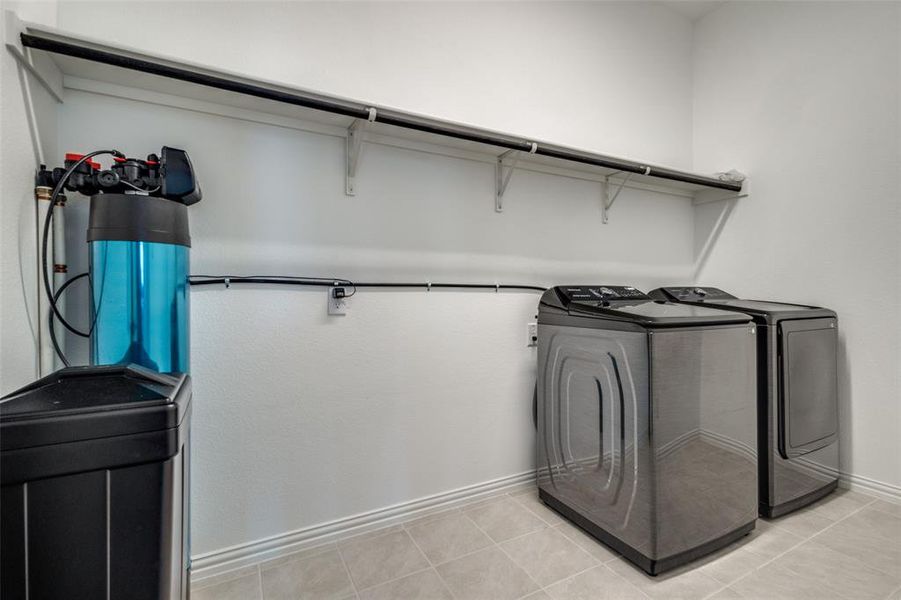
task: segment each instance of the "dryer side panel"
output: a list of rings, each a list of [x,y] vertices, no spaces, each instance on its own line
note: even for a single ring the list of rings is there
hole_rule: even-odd
[[[750,324],[728,327],[689,328],[652,332],[651,337],[651,391],[652,429],[651,444],[657,481],[654,518],[657,556],[665,558],[723,537],[753,522],[757,515],[756,386],[756,326]]]

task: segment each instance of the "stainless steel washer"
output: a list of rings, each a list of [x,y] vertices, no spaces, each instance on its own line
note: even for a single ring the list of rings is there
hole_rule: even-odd
[[[757,513],[755,326],[748,315],[654,301],[635,288],[624,286],[565,286],[549,289],[541,299],[538,321],[538,484],[541,500],[648,572],[657,574],[724,546],[753,529]]]
[[[758,327],[758,438],[759,460],[759,509],[762,517],[777,517],[812,503],[828,494],[837,487],[838,458],[837,351],[837,317],[834,311],[818,307],[767,301],[740,299],[719,289],[710,287],[685,286],[660,288],[649,293],[654,297],[684,304],[744,312],[753,318]]]

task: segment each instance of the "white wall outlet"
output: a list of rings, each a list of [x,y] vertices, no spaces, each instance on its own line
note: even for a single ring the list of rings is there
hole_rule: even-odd
[[[346,315],[347,307],[347,299],[345,296],[346,288],[338,287],[333,287],[328,290],[327,298],[328,302],[328,315],[335,316],[341,316]]]
[[[538,330],[537,323],[532,322],[527,324],[527,329],[528,341],[527,346],[532,347],[536,347],[538,344]]]

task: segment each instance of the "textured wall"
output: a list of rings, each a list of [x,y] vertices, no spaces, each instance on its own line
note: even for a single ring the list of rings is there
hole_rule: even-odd
[[[0,52],[0,395],[10,392],[34,379],[37,374],[37,324],[36,320],[37,278],[35,242],[36,234],[33,177],[37,166],[34,143],[23,93],[25,76],[5,46]],[[40,133],[46,153],[56,152],[56,103],[29,74],[28,82],[40,122]],[[5,18],[4,10],[14,10],[22,18],[54,26],[56,19],[56,2],[9,2],[5,1],[0,4],[0,22]]]
[[[901,163],[901,3],[795,3],[729,3],[701,20],[696,26],[694,46],[695,82],[694,136],[695,167],[702,170],[723,163],[745,165],[752,178],[753,200],[739,203],[698,281],[741,294],[829,306],[839,313],[842,469],[854,475],[901,487],[901,383],[899,377],[901,330],[901,234],[899,167]]]

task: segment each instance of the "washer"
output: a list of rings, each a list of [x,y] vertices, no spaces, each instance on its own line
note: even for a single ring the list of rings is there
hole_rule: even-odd
[[[582,285],[551,288],[541,298],[538,320],[538,483],[540,499],[653,576],[725,546],[753,529],[756,518],[756,328],[748,315],[656,301],[631,286]]]
[[[759,512],[763,517],[777,517],[812,503],[827,495],[837,487],[838,458],[837,347],[837,316],[834,311],[819,307],[767,301],[740,299],[719,289],[710,287],[683,286],[661,288],[650,292],[653,297],[686,304],[744,312],[753,318],[758,327],[758,438],[759,460]]]

